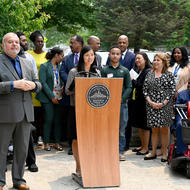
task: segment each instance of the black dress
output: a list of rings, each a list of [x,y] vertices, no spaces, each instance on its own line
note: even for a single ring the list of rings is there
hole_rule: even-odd
[[[159,109],[155,109],[150,106],[149,103],[146,103],[147,113],[147,126],[153,128],[159,128],[163,127],[170,126],[171,122],[172,122],[173,110],[173,102],[172,97],[174,96],[176,87],[175,88],[175,84],[174,75],[170,72],[166,72],[162,74],[159,78],[155,78],[155,72],[150,71],[147,75],[144,83],[143,92],[146,98],[148,95],[153,102],[162,103],[164,100],[168,100],[168,103],[163,107]]]
[[[66,94],[69,95],[70,95],[70,105],[68,119],[68,139],[70,140],[77,139],[76,121],[75,108],[75,87],[74,82],[73,82],[76,76],[79,77],[86,77],[88,76],[84,73],[78,73],[77,68],[74,68],[70,70],[67,81],[65,89]],[[89,74],[88,78],[89,77],[96,77],[96,75],[99,76],[97,72],[95,71],[93,71],[91,72],[97,75]]]
[[[132,80],[133,88],[133,96],[132,94],[133,102],[133,117],[132,126],[138,128],[140,128],[145,130],[149,130],[151,129],[147,127],[147,122],[146,105],[146,101],[143,92],[143,86],[145,79],[145,78],[147,74],[150,70],[150,68],[147,68],[145,67],[140,74],[136,80]]]

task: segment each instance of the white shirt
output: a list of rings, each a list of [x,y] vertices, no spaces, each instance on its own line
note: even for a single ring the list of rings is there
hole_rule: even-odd
[[[34,59],[32,55],[25,51],[24,54],[26,57],[26,59],[30,60],[32,62],[34,73],[36,78],[38,78],[38,73],[36,64]]]
[[[126,49],[122,54],[122,61],[124,59],[125,55],[126,54],[128,49]]]

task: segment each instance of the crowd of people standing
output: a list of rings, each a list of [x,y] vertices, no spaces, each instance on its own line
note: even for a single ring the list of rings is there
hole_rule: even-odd
[[[144,160],[156,159],[158,154],[157,149],[159,139],[161,139],[161,162],[167,162],[167,150],[169,142],[170,127],[172,131],[173,104],[183,97],[183,102],[190,101],[190,94],[188,88],[188,84],[190,81],[190,67],[187,50],[183,47],[177,47],[173,49],[169,60],[166,54],[162,53],[156,54],[152,63],[145,52],[139,52],[135,54],[128,49],[129,43],[129,38],[125,35],[119,36],[117,45],[111,47],[107,61],[103,67],[102,62],[102,58],[97,52],[100,48],[100,39],[96,36],[90,36],[86,46],[82,37],[78,35],[72,36],[70,40],[70,54],[64,56],[64,52],[60,47],[55,47],[47,51],[43,51],[44,43],[44,36],[38,31],[34,31],[29,37],[33,45],[33,50],[29,50],[27,39],[22,32],[10,33],[6,34],[3,39],[3,52],[0,58],[0,69],[7,72],[8,78],[4,74],[0,74],[0,93],[1,101],[7,99],[11,101],[16,95],[21,98],[17,101],[21,105],[23,96],[30,103],[23,105],[24,109],[24,117],[17,121],[18,114],[14,113],[11,119],[14,118],[11,124],[6,120],[7,116],[3,116],[3,111],[0,118],[0,130],[6,135],[0,139],[0,155],[4,159],[0,164],[1,168],[0,173],[0,190],[2,190],[5,183],[6,155],[11,138],[13,136],[14,153],[13,160],[13,183],[15,188],[28,190],[29,188],[23,178],[23,171],[25,160],[30,172],[37,172],[38,168],[36,164],[36,160],[33,141],[36,143],[41,135],[44,143],[43,149],[50,152],[53,146],[57,151],[63,151],[62,141],[67,140],[70,147],[68,154],[73,154],[76,162],[76,176],[81,177],[80,161],[78,154],[78,145],[76,129],[75,108],[75,76],[91,77],[90,72],[98,77],[115,78],[123,78],[123,84],[121,102],[119,132],[119,158],[121,162],[126,160],[125,151],[129,150],[132,131],[132,127],[138,128],[141,146],[131,150],[138,155],[145,155]],[[186,146],[182,140],[180,126],[180,118],[176,114],[177,138],[177,149],[179,154],[183,154],[186,150]],[[18,152],[17,147],[24,141],[24,146],[22,149],[23,156],[19,159],[19,164],[15,163]],[[2,124],[11,125],[12,130],[7,133]],[[32,106],[31,115],[34,113],[35,119],[28,116],[28,107]],[[24,125],[29,125],[30,130],[24,131],[20,131]],[[7,70],[4,64],[5,60],[14,77]],[[149,148],[150,136],[151,138],[152,152],[149,154]],[[24,62],[29,62],[29,66],[23,67]],[[29,76],[24,76],[26,71]],[[32,105],[31,96],[34,100]],[[5,139],[7,134],[9,138]]]

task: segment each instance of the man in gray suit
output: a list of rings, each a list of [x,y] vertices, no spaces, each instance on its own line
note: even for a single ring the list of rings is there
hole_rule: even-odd
[[[20,46],[19,39],[15,33],[8,33],[3,37],[3,41],[2,45],[4,53],[0,55],[0,190],[2,190],[5,183],[6,160],[8,148],[11,139],[13,138],[14,154],[13,160],[12,173],[13,187],[20,190],[29,190],[29,188],[26,184],[26,182],[23,178],[24,172],[24,166],[27,154],[28,148],[29,138],[31,127],[30,121],[31,123],[34,119],[33,106],[32,100],[31,91],[35,91],[37,92],[41,90],[41,84],[37,79],[34,73],[32,63],[26,59],[18,56],[20,50]]]
[[[95,54],[95,57],[97,65],[98,68],[101,69],[101,65],[102,57],[98,54],[95,52],[99,51],[100,47],[100,41],[99,37],[95,36],[91,36],[89,37],[87,42],[89,46],[91,46]]]

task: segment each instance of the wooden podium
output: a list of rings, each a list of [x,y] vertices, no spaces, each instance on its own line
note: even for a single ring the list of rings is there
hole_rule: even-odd
[[[101,187],[120,186],[119,152],[119,124],[120,112],[121,98],[123,79],[121,78],[75,78],[75,96],[76,114],[77,136],[79,153],[80,165],[81,165],[82,181],[83,187]]]

